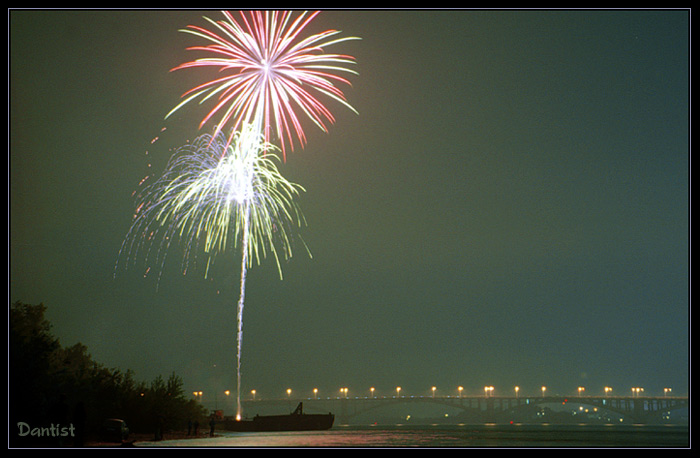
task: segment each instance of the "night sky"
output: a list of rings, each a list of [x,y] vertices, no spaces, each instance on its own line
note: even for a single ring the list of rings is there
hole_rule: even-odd
[[[604,385],[625,396],[636,385],[652,396],[671,386],[675,395],[688,393],[690,305],[689,290],[689,11],[324,11],[308,31],[334,29],[363,38],[327,49],[355,56],[359,73],[343,91],[360,115],[325,99],[337,120],[325,134],[305,119],[308,144],[290,153],[280,169],[285,177],[307,189],[298,200],[309,224],[299,231],[314,256],[310,259],[300,252],[283,265],[283,281],[272,258],[249,270],[243,328],[243,392],[256,389],[259,396],[278,397],[289,387],[297,394],[335,395],[342,386],[361,396],[373,385],[379,393],[427,394],[434,384],[441,394],[452,394],[460,384],[467,394],[482,394],[484,385],[495,385],[496,394],[510,394],[515,384],[525,393],[574,393],[582,385],[588,394],[602,394]],[[160,173],[174,149],[211,129],[197,130],[204,109],[193,105],[164,120],[184,91],[205,80],[206,72],[168,70],[196,56],[184,48],[202,42],[178,29],[223,17],[219,11],[9,11],[9,300],[48,306],[47,316],[63,346],[84,343],[95,361],[111,368],[132,369],[138,381],[177,373],[188,390],[235,390],[235,309],[239,288],[238,251],[206,280],[202,269],[180,273],[181,247],[172,247],[160,283],[142,267],[114,272],[120,247],[132,220],[134,191],[142,177]]]

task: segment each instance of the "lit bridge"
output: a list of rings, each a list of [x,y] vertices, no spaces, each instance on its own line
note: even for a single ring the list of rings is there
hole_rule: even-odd
[[[335,413],[337,425],[349,424],[358,417],[383,408],[411,403],[433,404],[449,407],[457,411],[457,418],[465,418],[474,423],[505,423],[522,418],[533,419],[547,407],[574,405],[618,415],[627,423],[644,424],[659,423],[673,411],[689,408],[689,397],[667,396],[660,397],[646,396],[572,396],[549,395],[543,396],[410,396],[372,397],[298,398],[285,398],[269,400],[242,400],[243,411],[251,415],[268,413],[263,411],[283,413],[287,410],[293,410],[299,402],[303,402],[304,413]]]

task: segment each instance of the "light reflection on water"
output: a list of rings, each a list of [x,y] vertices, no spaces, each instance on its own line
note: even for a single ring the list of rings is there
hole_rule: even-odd
[[[137,443],[141,446],[170,447],[255,447],[279,448],[290,447],[324,447],[333,448],[356,447],[588,447],[689,447],[689,426],[617,426],[569,425],[565,426],[549,425],[517,425],[460,425],[392,426],[339,426],[327,431],[236,433],[219,431],[216,437],[210,438]]]

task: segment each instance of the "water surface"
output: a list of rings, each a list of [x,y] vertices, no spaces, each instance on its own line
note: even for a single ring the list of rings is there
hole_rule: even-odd
[[[360,447],[487,447],[568,447],[685,448],[689,447],[689,426],[607,425],[515,425],[439,425],[409,426],[405,425],[383,426],[336,426],[327,431],[238,433],[220,431],[212,438],[137,443],[141,446],[172,447],[265,447],[272,448],[295,447],[326,447],[337,448]]]

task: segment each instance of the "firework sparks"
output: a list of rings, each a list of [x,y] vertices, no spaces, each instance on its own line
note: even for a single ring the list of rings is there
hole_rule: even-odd
[[[183,95],[184,100],[169,113],[166,118],[186,104],[199,98],[201,104],[215,97],[215,104],[201,122],[200,128],[214,117],[219,115],[218,130],[230,124],[235,131],[245,122],[257,126],[265,135],[266,141],[270,141],[273,131],[277,134],[283,156],[286,157],[285,148],[287,142],[294,149],[294,135],[302,146],[307,142],[299,117],[295,113],[295,108],[302,112],[324,131],[328,122],[335,122],[333,115],[318,99],[318,95],[327,96],[355,111],[336,84],[340,83],[350,85],[350,81],[339,75],[356,72],[346,67],[355,62],[353,56],[324,53],[325,48],[357,37],[338,37],[339,31],[330,30],[303,38],[298,36],[319,12],[294,14],[288,11],[262,11],[240,12],[240,20],[236,20],[232,13],[224,11],[224,20],[216,21],[204,18],[215,27],[213,31],[192,25],[182,30],[211,42],[208,46],[196,46],[188,49],[210,53],[212,57],[200,58],[180,65],[172,70],[201,67],[215,67],[224,75],[195,87]]]
[[[185,247],[182,268],[185,272],[195,252],[202,248],[207,257],[207,270],[218,253],[226,250],[231,242],[235,248],[241,242],[243,252],[248,259],[247,266],[272,254],[276,260],[281,275],[280,254],[286,259],[292,256],[292,241],[287,230],[293,222],[299,225],[305,222],[302,214],[293,200],[303,188],[286,180],[280,173],[275,162],[274,147],[263,141],[260,135],[249,125],[228,139],[223,133],[202,135],[193,142],[177,150],[160,178],[138,194],[133,223],[122,250],[135,260],[141,254],[162,268],[168,248],[176,239],[182,241]],[[243,230],[249,229],[249,237],[243,243]]]

